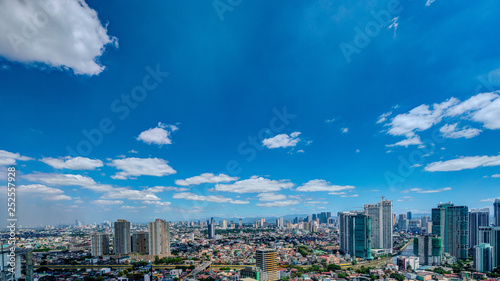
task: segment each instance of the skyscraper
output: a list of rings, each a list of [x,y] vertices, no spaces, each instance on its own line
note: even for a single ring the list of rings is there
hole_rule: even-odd
[[[448,253],[453,256],[460,259],[466,259],[468,256],[468,212],[468,206],[455,206],[450,202],[439,204],[437,208],[432,208],[432,233],[441,237],[443,245],[443,252]]]
[[[478,244],[489,244],[492,248],[492,263],[493,267],[500,267],[500,226],[490,227],[492,226],[480,226],[478,233]]]
[[[148,247],[149,249],[148,241],[149,241],[148,237],[148,233],[142,232],[132,233],[132,252],[134,253],[145,254],[149,253]]]
[[[208,226],[208,239],[215,239],[215,225],[213,217],[212,217],[210,221],[207,222]]]
[[[160,219],[156,219],[155,222],[148,222],[148,241],[149,247],[148,245],[150,255],[170,255],[170,230],[169,223],[165,221]]]
[[[278,280],[277,265],[277,255],[276,250],[272,249],[257,249],[256,254],[256,266],[261,269],[262,273],[260,281],[269,281]]]
[[[492,270],[493,268],[493,247],[489,244],[485,243],[481,243],[481,244],[474,246],[475,253],[474,256],[474,264],[476,269],[481,272],[488,272]]]
[[[242,219],[239,219],[239,228],[242,228],[243,226]]]
[[[227,229],[227,220],[222,220],[222,229]]]
[[[340,249],[345,253],[360,258],[371,259],[371,220],[369,216],[363,213],[349,212],[342,212],[338,214],[340,226]]]
[[[412,213],[411,212],[407,212],[407,219],[410,220],[412,219]]]
[[[495,226],[500,226],[500,199],[495,199],[493,206],[494,210],[494,222]]]
[[[474,246],[478,245],[478,235],[479,227],[482,226],[489,226],[490,215],[488,207],[483,209],[472,209],[469,214],[469,248],[474,248]]]
[[[91,236],[91,254],[93,257],[97,257],[110,254],[109,253],[109,238],[107,234],[101,233],[93,233]]]
[[[130,222],[122,219],[118,219],[114,224],[114,232],[113,249],[115,255],[125,255],[131,253],[131,245],[130,226]]]
[[[419,257],[420,264],[425,265],[438,265],[441,263],[442,249],[442,243],[441,239],[437,235],[428,234],[424,235],[420,235],[414,238],[413,249],[415,255]]]
[[[392,213],[392,200],[384,200],[374,204],[365,204],[364,209],[366,214],[370,217],[371,221],[371,247],[375,249],[386,249],[392,253],[393,245],[393,240],[392,236],[393,232]]]

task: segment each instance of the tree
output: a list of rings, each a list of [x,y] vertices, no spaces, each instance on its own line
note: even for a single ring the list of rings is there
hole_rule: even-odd
[[[327,270],[332,271],[341,270],[341,267],[339,265],[335,264],[328,264],[327,266]]]
[[[406,278],[402,275],[398,273],[392,273],[390,276],[390,277],[395,279],[399,281],[404,281],[405,279]]]

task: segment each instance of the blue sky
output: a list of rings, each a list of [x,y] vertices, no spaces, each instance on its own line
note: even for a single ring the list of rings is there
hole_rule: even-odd
[[[75,221],[95,222],[124,218],[140,222],[160,217],[169,220],[198,219],[212,216],[243,217],[344,211],[362,208],[363,204],[376,202],[383,196],[394,201],[394,212],[427,212],[439,202],[450,201],[473,208],[490,207],[493,199],[499,197],[500,62],[498,24],[499,1],[448,3],[444,1],[318,1],[282,4],[257,1],[214,1],[191,6],[178,1],[156,1],[146,4],[130,1],[87,1],[84,5],[71,0],[59,3],[47,0],[44,4],[1,3],[0,16],[0,112],[4,117],[1,127],[0,166],[18,165],[18,216],[22,225]]]

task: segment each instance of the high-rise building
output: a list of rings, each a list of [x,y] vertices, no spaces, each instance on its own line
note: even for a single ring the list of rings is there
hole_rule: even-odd
[[[149,242],[148,233],[142,232],[132,233],[132,252],[135,253],[144,254],[148,254],[149,252],[148,247],[149,249]]]
[[[26,254],[25,258],[26,260],[26,276],[25,281],[32,281],[34,280],[33,271],[33,253],[32,251],[28,251]]]
[[[338,214],[340,229],[340,249],[345,253],[357,257],[367,259],[372,259],[371,252],[371,220],[369,216],[363,213],[349,212],[342,212]]]
[[[420,267],[419,258],[420,257],[408,256],[398,256],[397,259],[397,265],[400,271],[401,270],[414,270]]]
[[[428,224],[431,220],[430,221],[430,216],[422,216],[421,218],[421,222],[422,226],[427,225],[427,222]]]
[[[227,220],[222,220],[222,229],[227,229]]]
[[[410,219],[408,223],[408,232],[410,232],[416,234],[421,234],[421,220],[419,219]]]
[[[208,228],[208,239],[215,239],[215,225],[213,217],[212,217],[210,221],[207,222]]]
[[[393,247],[393,238],[392,209],[392,200],[384,200],[374,204],[365,204],[364,209],[366,214],[370,217],[371,221],[371,247],[375,249],[387,249],[391,254]]]
[[[242,219],[239,219],[239,228],[242,228],[243,226]]]
[[[318,215],[317,214],[313,214],[312,216],[312,220],[316,220],[318,217]]]
[[[93,233],[91,236],[91,254],[93,257],[97,257],[110,254],[109,253],[109,237],[107,234],[101,233]]]
[[[148,245],[150,255],[170,255],[170,228],[169,223],[161,219],[157,219],[153,222],[148,222]]]
[[[420,235],[414,238],[413,243],[413,251],[415,255],[419,257],[419,261],[421,265],[438,265],[441,263],[442,251],[442,243],[441,238],[436,235],[427,234],[425,235]]]
[[[494,222],[495,226],[500,226],[500,199],[495,199],[493,206],[494,210]]]
[[[489,244],[485,243],[481,243],[481,244],[474,246],[475,253],[474,256],[474,263],[476,270],[480,271],[481,272],[488,272],[492,270],[493,268],[493,247]]]
[[[395,213],[391,214],[394,215],[392,217],[393,223],[393,227],[396,226],[397,222],[396,215]]]
[[[407,219],[410,220],[412,219],[412,213],[411,212],[407,212]]]
[[[131,252],[130,222],[122,219],[118,219],[114,224],[114,231],[113,250],[115,255],[125,255]]]
[[[469,248],[474,248],[474,246],[478,245],[478,237],[479,227],[482,226],[489,226],[490,215],[488,207],[483,209],[472,209],[469,214]]]
[[[437,208],[432,208],[432,233],[442,238],[443,248],[443,253],[448,253],[453,256],[460,259],[466,259],[468,256],[468,212],[468,206],[455,206],[450,202],[439,204]]]
[[[256,265],[261,271],[261,276],[260,281],[269,281],[278,280],[277,263],[277,254],[275,249],[256,249]]]
[[[404,231],[408,230],[408,221],[405,219],[400,219],[398,222],[398,230],[400,231]]]
[[[500,226],[494,226],[496,227],[488,226],[480,226],[478,233],[478,244],[489,244],[492,248],[492,263],[493,267],[500,267]]]

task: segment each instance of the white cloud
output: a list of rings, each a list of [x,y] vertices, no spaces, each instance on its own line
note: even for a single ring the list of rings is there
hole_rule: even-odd
[[[386,121],[388,116],[392,115],[393,112],[391,111],[384,113],[378,117],[378,119],[376,123],[379,124],[377,123],[382,123]]]
[[[67,195],[61,194],[60,195],[52,196],[48,196],[44,197],[44,200],[49,201],[60,201],[69,200],[73,199],[73,198]]]
[[[342,195],[346,194],[346,192],[329,192],[330,195]]]
[[[123,179],[132,178],[145,175],[152,176],[161,177],[177,173],[174,169],[167,164],[168,162],[162,159],[156,158],[139,158],[131,157],[133,158],[115,159],[111,161],[113,162],[106,164],[116,168],[121,171],[110,177],[114,179]]]
[[[314,179],[316,180],[311,180],[296,189],[296,191],[305,192],[312,192],[321,191],[332,192],[336,192],[344,190],[354,189],[356,187],[347,185],[348,186],[333,185],[329,182],[326,181],[322,179]]]
[[[178,130],[178,127],[174,125],[169,125],[159,122],[157,127],[149,129],[140,133],[140,134],[136,139],[144,142],[148,144],[156,144],[160,146],[173,143],[172,142],[170,137],[171,133]]]
[[[92,201],[93,204],[100,205],[122,205],[123,203],[123,201],[119,200],[99,200],[101,199]]]
[[[300,204],[300,201],[294,200],[283,200],[285,201],[280,201],[264,203],[258,203],[255,205],[262,207],[286,207],[288,206]]]
[[[394,144],[390,144],[386,145],[387,147],[402,146],[407,147],[410,145],[421,145],[422,143],[420,139],[420,137],[415,135],[416,136],[413,136],[398,142]]]
[[[22,192],[34,193],[41,194],[61,194],[65,192],[61,189],[49,187],[41,184],[30,184],[28,185],[22,185],[18,186],[17,191]]]
[[[198,201],[205,201],[217,203],[222,203],[241,204],[249,204],[249,201],[237,200],[236,200],[218,195],[219,196],[209,196],[199,195],[192,193],[188,192],[184,192],[182,193],[178,193],[174,194],[172,198],[177,199],[182,199]]]
[[[434,2],[437,0],[427,0],[425,6],[429,6]]]
[[[495,202],[496,199],[500,199],[500,198],[489,198],[480,200],[482,202]]]
[[[16,160],[24,161],[33,160],[32,158],[20,155],[19,153],[14,153],[3,150],[0,150],[0,166],[16,165]],[[1,2],[0,4],[1,6]]]
[[[346,127],[342,128],[341,127],[341,132],[344,133],[348,133],[348,130],[350,130]]]
[[[46,173],[37,173],[33,174],[29,174],[22,176],[25,179],[32,182],[40,182],[51,185],[62,186],[80,186],[84,188],[92,190],[96,192],[104,192],[109,191],[113,189],[113,187],[109,185],[104,185],[96,183],[93,179],[89,177],[76,174],[68,174]]]
[[[386,28],[389,29],[393,28],[394,30],[394,37],[396,37],[396,32],[399,25],[399,21],[398,23],[399,17],[396,17],[391,20],[391,24]]]
[[[333,123],[335,120],[335,118],[331,118],[333,119],[327,119],[326,118],[325,123]]]
[[[360,153],[360,150],[358,149],[357,148],[355,152],[357,153]]]
[[[500,178],[500,174],[494,174],[490,177],[495,178]]]
[[[238,181],[232,184],[216,184],[215,190],[219,191],[239,193],[258,193],[273,192],[278,191],[282,189],[289,189],[295,185],[288,180],[271,180],[261,177],[253,176],[249,179]]]
[[[157,201],[161,199],[157,196],[151,193],[146,189],[142,190],[136,190],[128,189],[116,188],[104,194],[101,198],[102,199],[126,199],[130,200],[153,201]]]
[[[182,186],[199,185],[205,183],[211,183],[230,182],[235,181],[239,179],[238,177],[231,177],[227,175],[223,174],[215,175],[211,173],[203,173],[203,174],[189,178],[176,180],[175,183],[178,185]]]
[[[449,191],[453,189],[450,187],[446,187],[444,188],[436,189],[432,189],[424,190],[420,188],[414,188],[407,190],[402,191],[402,193],[406,193],[413,192],[425,194],[426,193],[437,193],[447,191]]]
[[[442,135],[447,138],[470,138],[474,137],[478,135],[482,132],[482,130],[474,128],[469,127],[465,127],[461,129],[457,128],[457,123],[453,124],[447,124],[440,128],[440,132],[444,134]]]
[[[424,104],[417,107],[411,110],[407,113],[400,114],[393,118],[390,122],[384,125],[389,127],[387,133],[394,136],[405,136],[406,139],[391,146],[397,145],[401,146],[416,145],[421,145],[420,138],[416,133],[426,130],[439,123],[445,118],[459,117],[462,119],[481,123],[484,128],[492,130],[500,129],[500,91],[478,94],[462,102],[453,97],[439,104],[434,104],[431,106]],[[479,135],[482,130],[474,128],[468,127],[457,129],[457,124],[447,125],[442,126],[441,131],[445,137],[452,138],[470,138]]]
[[[260,198],[258,199],[261,201],[273,201],[284,200],[286,199],[286,195],[274,193],[272,192],[268,192],[270,193],[261,193],[256,196]]]
[[[340,197],[346,198],[353,197],[357,197],[360,195],[356,194],[351,194],[353,195],[343,195]]]
[[[130,153],[137,154],[138,152],[138,151],[131,149],[133,150],[128,151],[128,153]]]
[[[304,153],[304,150],[300,149],[302,150],[298,150],[297,153]]]
[[[103,167],[103,163],[101,160],[82,157],[72,157],[68,156],[63,158],[52,158],[50,157],[46,158],[42,158],[40,161],[49,165],[57,169],[62,169],[83,170],[92,170],[99,167]]]
[[[294,132],[289,135],[285,134],[280,134],[268,139],[264,139],[262,142],[264,146],[268,147],[270,149],[275,148],[279,148],[294,147],[301,140],[297,137],[302,133],[298,132]]]
[[[72,69],[75,74],[98,75],[106,68],[99,63],[99,58],[104,52],[107,45],[117,46],[117,39],[108,35],[107,30],[101,23],[95,10],[91,9],[84,1],[72,0],[59,1],[55,0],[45,1],[0,1],[0,55],[9,60],[32,65],[42,64],[59,69]]]
[[[483,166],[500,166],[500,155],[498,156],[482,156],[462,157],[446,161],[440,161],[431,163],[426,166],[425,170],[430,172],[443,171],[458,171],[466,169],[472,169]]]

